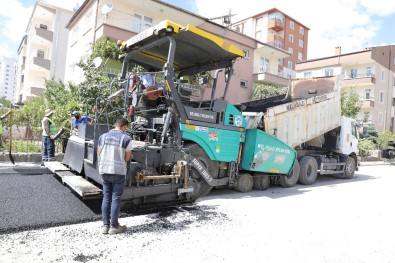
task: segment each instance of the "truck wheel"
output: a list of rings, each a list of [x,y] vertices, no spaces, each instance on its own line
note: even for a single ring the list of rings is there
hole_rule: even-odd
[[[295,186],[298,181],[300,168],[299,163],[296,159],[292,170],[287,176],[280,176],[280,177],[278,181],[279,185],[283,187],[290,187]]]
[[[298,183],[305,185],[309,185],[313,184],[316,180],[317,176],[317,172],[318,166],[317,162],[315,158],[311,156],[305,156],[301,158],[300,163],[300,171],[299,176]]]
[[[253,179],[251,175],[247,173],[241,173],[243,174],[239,174],[236,180],[236,185],[234,189],[237,191],[245,193],[251,191],[251,190],[253,186]]]
[[[200,161],[205,167],[214,179],[218,179],[218,175],[219,165],[217,161],[215,161],[211,160],[203,149],[199,145],[195,144],[191,144],[187,146],[185,146],[189,149],[190,154]],[[200,186],[200,193],[199,191],[200,196],[204,196],[206,195],[211,191],[212,187],[206,182],[204,178],[201,177],[198,171],[193,168],[192,167],[191,173],[191,177],[197,179]]]
[[[356,168],[356,164],[355,160],[352,156],[348,156],[345,162],[346,163],[345,166],[343,174],[340,174],[339,178],[340,177],[342,179],[351,179],[354,175]]]
[[[258,173],[254,173],[253,178],[253,188],[259,190],[266,190],[270,185],[270,176],[266,174]]]

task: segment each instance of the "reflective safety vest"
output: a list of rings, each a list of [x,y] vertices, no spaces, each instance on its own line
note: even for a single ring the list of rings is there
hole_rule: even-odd
[[[45,132],[44,125],[44,120],[47,119],[50,123],[50,127],[49,127],[51,135],[55,135],[57,133],[57,129],[54,122],[50,119],[47,117],[45,117],[42,122],[42,127],[43,131],[42,135],[45,136],[50,136]]]

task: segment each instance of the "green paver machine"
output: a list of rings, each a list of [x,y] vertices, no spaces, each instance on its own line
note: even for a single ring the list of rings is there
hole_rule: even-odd
[[[209,193],[213,187],[230,187],[242,192],[248,192],[253,188],[266,189],[270,183],[269,175],[275,175],[286,185],[286,181],[292,171],[297,154],[291,147],[261,130],[255,129],[247,129],[247,122],[238,109],[224,99],[227,91],[235,62],[244,57],[244,53],[238,48],[218,37],[191,25],[182,26],[170,21],[163,21],[157,25],[138,34],[127,41],[119,44],[123,54],[123,68],[119,89],[108,98],[123,96],[125,106],[121,114],[131,119],[129,133],[133,139],[132,161],[128,163],[128,170],[126,188],[122,199],[123,203],[137,209],[143,206],[157,206],[176,203],[191,202]],[[69,140],[64,158],[62,163],[91,181],[101,184],[101,179],[97,169],[96,147],[98,137],[111,127],[105,125],[95,124],[95,126],[82,126],[79,136],[72,136]],[[218,99],[218,76],[224,72],[224,95]],[[150,73],[154,81],[153,85],[143,88],[141,81],[145,73]],[[131,72],[131,68],[138,66],[145,68],[146,72]]]

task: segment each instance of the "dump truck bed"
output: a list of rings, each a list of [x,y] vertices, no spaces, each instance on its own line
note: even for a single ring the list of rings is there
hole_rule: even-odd
[[[334,76],[329,78],[322,78],[302,80],[297,80],[292,83],[292,101],[284,104],[272,107],[267,109],[264,118],[265,129],[269,134],[274,135],[279,139],[294,147],[317,137],[340,126],[341,114],[340,99],[339,80]]]

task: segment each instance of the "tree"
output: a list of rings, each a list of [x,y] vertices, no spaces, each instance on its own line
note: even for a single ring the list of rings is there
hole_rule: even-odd
[[[343,89],[340,90],[341,102],[341,112],[342,116],[350,117],[351,118],[355,119],[361,108],[361,104],[360,102],[358,93],[356,92],[354,88],[350,88],[352,89],[348,92]]]
[[[284,89],[280,88],[265,84],[259,83],[254,83],[254,90],[252,94],[252,99],[255,100],[261,99],[278,95],[285,94],[286,92]]]
[[[388,141],[395,141],[395,135],[389,131],[386,130],[378,136],[377,140],[377,144],[379,145],[381,149],[389,148],[388,143]]]

